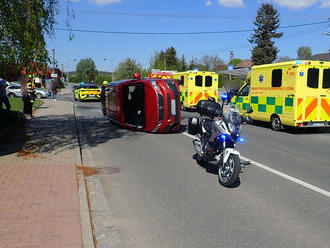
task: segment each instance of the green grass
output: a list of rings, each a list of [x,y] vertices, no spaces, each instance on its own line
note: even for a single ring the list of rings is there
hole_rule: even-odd
[[[0,114],[0,134],[6,128],[20,121],[20,117],[19,112],[22,112],[23,110],[23,103],[22,98],[18,97],[13,97],[15,98],[9,98],[9,100],[11,107],[10,116],[10,120],[8,120],[5,111],[5,106],[3,103],[2,109],[3,109]],[[43,102],[42,100],[36,99],[34,102],[33,106],[33,110],[37,109]]]

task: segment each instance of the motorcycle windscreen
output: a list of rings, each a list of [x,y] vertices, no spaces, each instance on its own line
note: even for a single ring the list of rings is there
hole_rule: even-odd
[[[125,124],[141,129],[145,127],[145,99],[144,86],[141,84],[132,84],[124,87],[124,114]]]

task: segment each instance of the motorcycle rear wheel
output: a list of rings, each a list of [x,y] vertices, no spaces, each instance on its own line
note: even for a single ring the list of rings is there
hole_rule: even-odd
[[[230,154],[228,159],[226,163],[224,165],[221,161],[219,164],[218,175],[220,184],[226,187],[230,187],[231,186],[235,183],[239,176],[239,173],[241,169],[240,160],[239,156],[234,154]]]

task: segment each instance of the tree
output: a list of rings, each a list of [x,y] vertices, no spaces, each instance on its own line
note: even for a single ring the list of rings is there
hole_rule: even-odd
[[[212,56],[213,55],[204,55],[202,58],[197,60],[198,61],[193,61],[194,65],[194,68],[190,68],[192,69],[196,68],[200,70],[207,71],[212,71],[217,72],[219,71],[219,67],[225,63],[216,55]]]
[[[181,59],[178,60],[177,72],[178,71],[186,71],[188,68],[188,66],[186,62],[185,57],[186,56],[182,55]]]
[[[176,49],[173,47],[169,47],[164,51],[162,50],[159,52],[156,51],[152,57],[150,61],[150,67],[155,69],[168,70],[178,70],[178,64],[179,60],[176,55]]]
[[[274,8],[272,4],[268,3],[262,3],[261,7],[258,9],[256,18],[253,23],[255,26],[254,30],[254,34],[252,34],[248,40],[251,43],[256,44],[252,51],[252,59],[255,65],[266,64],[271,63],[276,60],[279,51],[274,45],[274,39],[282,37],[283,33],[276,32],[280,25],[280,21],[278,11]]]
[[[57,8],[58,4],[58,0],[1,0],[0,9],[0,62],[3,67],[15,65],[20,72],[24,67],[27,73],[35,72],[37,66],[40,69],[44,68],[48,61],[48,53],[46,49],[46,44],[44,34],[52,36],[55,23],[55,17],[58,12]]]
[[[292,61],[296,59],[288,56],[282,56],[284,57],[280,57],[275,61],[278,62],[283,62]]]
[[[141,73],[142,71],[142,66],[133,59],[129,58],[128,58],[124,61],[119,63],[119,64],[115,72],[116,80],[133,78],[134,73]]]
[[[311,59],[312,55],[312,49],[308,46],[301,46],[297,51],[298,59],[305,60]]]
[[[87,58],[80,60],[76,67],[76,75],[78,80],[81,81],[85,81],[90,82],[94,81],[98,73],[94,62],[91,58]]]
[[[231,60],[231,62],[230,60],[228,64],[231,65],[237,66],[241,61],[242,63],[242,60],[238,58],[234,59]]]
[[[189,63],[188,68],[190,70],[192,70],[196,68],[197,67],[197,63],[195,59],[192,57]]]

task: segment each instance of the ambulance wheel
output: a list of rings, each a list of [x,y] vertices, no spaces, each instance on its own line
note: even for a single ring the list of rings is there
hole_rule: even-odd
[[[279,116],[277,115],[273,115],[271,118],[271,128],[275,131],[280,131],[283,127]]]

